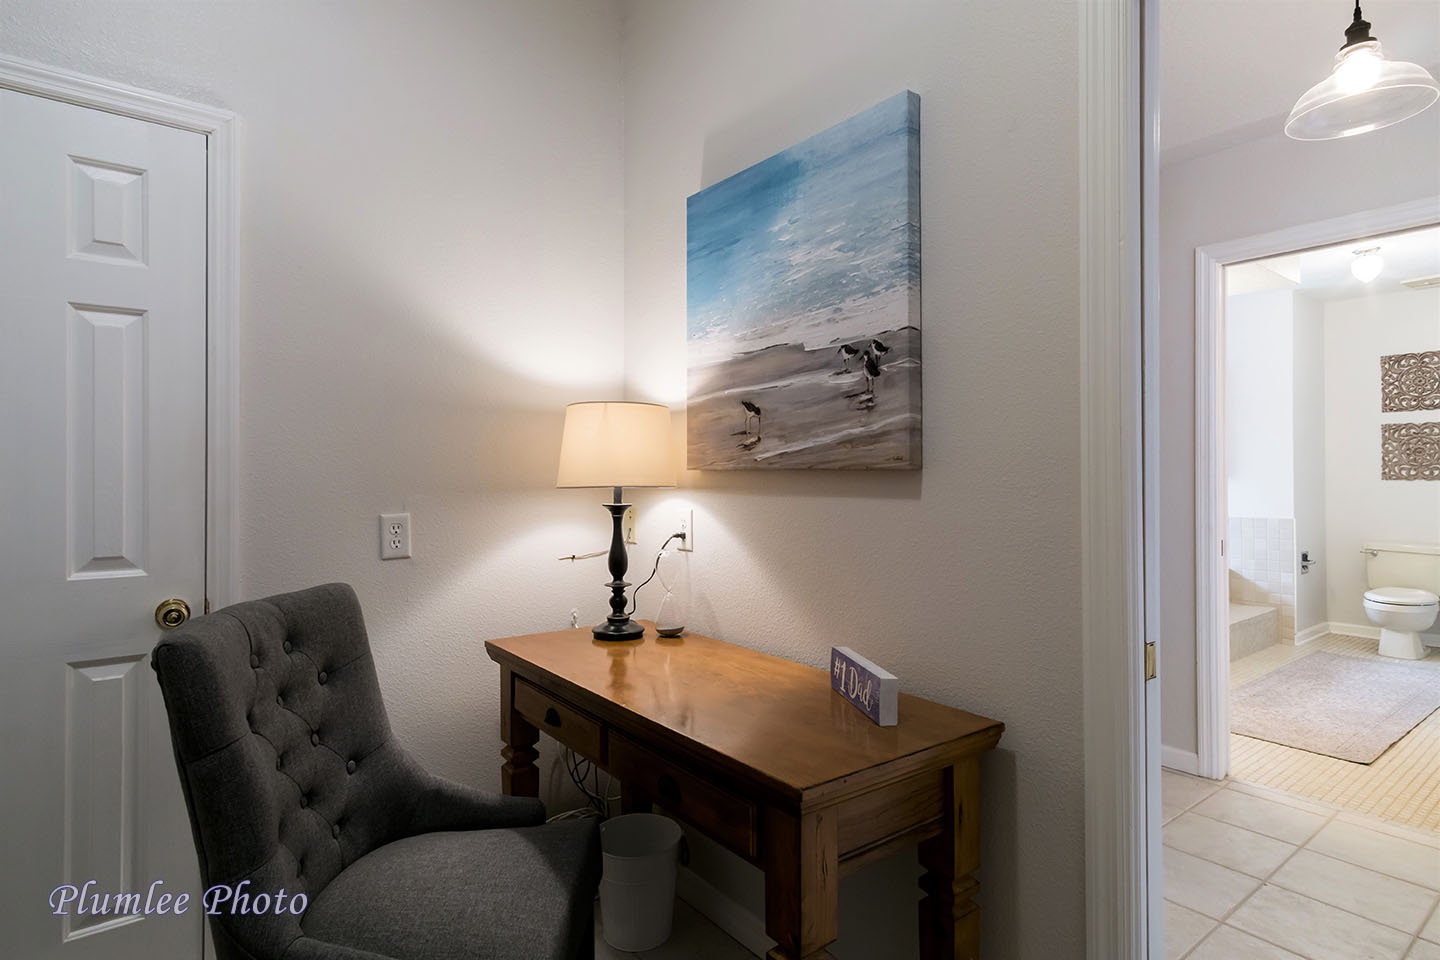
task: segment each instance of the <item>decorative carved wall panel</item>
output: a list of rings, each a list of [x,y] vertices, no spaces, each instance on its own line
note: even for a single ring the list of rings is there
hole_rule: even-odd
[[[1381,480],[1440,480],[1440,421],[1429,422],[1381,424],[1382,461]]]
[[[1382,412],[1396,412],[1440,409],[1440,350],[1381,356]]]

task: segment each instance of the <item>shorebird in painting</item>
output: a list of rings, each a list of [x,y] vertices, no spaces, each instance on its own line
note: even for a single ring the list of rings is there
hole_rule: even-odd
[[[870,340],[870,351],[876,358],[881,358],[890,351],[890,347],[877,339]]]
[[[875,354],[867,350],[862,353],[862,364],[867,385],[867,392],[873,393],[875,380],[880,376],[881,372]]]
[[[745,432],[748,436],[750,432],[749,425],[752,417],[755,421],[755,431],[757,438],[760,433],[760,426],[762,415],[761,408],[749,400],[742,400],[741,403],[745,411]]]
[[[859,350],[851,344],[843,344],[836,350],[842,359],[843,366],[846,373],[850,373],[849,362],[859,354]]]

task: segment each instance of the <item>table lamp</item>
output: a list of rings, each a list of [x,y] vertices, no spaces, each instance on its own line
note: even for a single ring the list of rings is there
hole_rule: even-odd
[[[611,614],[591,631],[597,640],[630,640],[642,637],[645,628],[628,617],[626,591],[630,584],[623,579],[629,565],[622,530],[622,516],[630,504],[622,502],[622,487],[663,487],[675,485],[675,474],[671,454],[669,409],[657,403],[613,402],[583,402],[567,404],[556,487],[612,487],[614,502],[603,504],[612,515],[613,533],[608,558]]]

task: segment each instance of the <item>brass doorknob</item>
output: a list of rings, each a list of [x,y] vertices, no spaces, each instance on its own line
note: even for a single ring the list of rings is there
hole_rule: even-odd
[[[190,608],[184,600],[176,598],[172,598],[164,601],[158,605],[155,611],[155,621],[162,630],[170,630],[178,627],[187,621],[190,616]]]

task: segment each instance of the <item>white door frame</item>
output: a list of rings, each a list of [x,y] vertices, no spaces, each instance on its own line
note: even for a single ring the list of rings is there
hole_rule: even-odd
[[[1229,772],[1229,654],[1221,634],[1228,636],[1228,561],[1222,546],[1228,532],[1225,473],[1224,370],[1225,317],[1224,272],[1226,265],[1431,225],[1440,220],[1440,195],[1385,208],[1339,217],[1198,248],[1195,261],[1196,377],[1196,593],[1198,774],[1218,780]]]
[[[10,57],[0,56],[0,88],[24,93],[199,133],[207,137],[207,378],[206,605],[218,607],[238,600],[236,457],[238,390],[236,230],[237,178],[235,140],[236,116],[228,111]]]
[[[1133,960],[1163,956],[1159,914],[1150,915],[1161,880],[1149,874],[1157,858],[1158,743],[1148,743],[1147,689],[1144,667],[1146,631],[1146,530],[1155,520],[1146,516],[1144,490],[1154,487],[1154,457],[1146,457],[1142,356],[1154,343],[1143,334],[1148,322],[1152,331],[1158,242],[1154,229],[1155,33],[1157,0],[1089,0],[1078,5],[1080,36],[1080,217],[1082,634],[1085,807],[1086,954],[1092,960]]]

